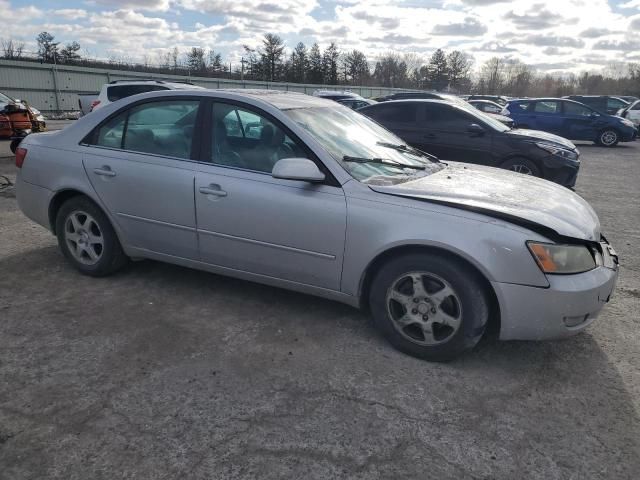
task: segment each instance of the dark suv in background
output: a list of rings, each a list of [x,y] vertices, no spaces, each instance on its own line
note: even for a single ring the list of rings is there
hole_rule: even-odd
[[[580,163],[578,150],[571,142],[563,138],[543,132],[524,130],[513,130],[469,105],[435,100],[402,100],[381,103],[360,109],[359,112],[371,118],[396,134],[410,145],[445,160],[465,162],[498,167],[547,179],[568,187],[575,185]]]
[[[615,115],[620,109],[626,108],[630,103],[618,97],[602,95],[572,95],[563,97],[564,98],[582,103],[597,111],[611,115]]]

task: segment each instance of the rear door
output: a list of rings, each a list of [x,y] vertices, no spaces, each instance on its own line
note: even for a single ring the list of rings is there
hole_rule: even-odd
[[[325,168],[303,144],[274,119],[254,107],[220,102],[215,104],[211,118],[212,139],[203,150],[204,159],[211,163],[200,163],[195,184],[195,197],[198,235],[201,260],[207,263],[235,270],[339,291],[346,229],[346,203],[343,190],[325,169],[328,181],[320,184],[272,178],[271,172],[275,163],[282,158],[306,157],[316,162],[320,168]],[[250,119],[260,126],[260,139],[249,148],[233,136],[237,131],[228,129],[225,119],[233,118]]]
[[[194,182],[197,164],[189,161],[193,156],[194,134],[200,101],[191,97],[180,99],[167,99],[145,102],[129,108],[106,121],[94,131],[84,149],[83,162],[88,177],[97,194],[124,234],[126,242],[130,246],[155,252],[190,259],[198,259],[194,199]]]
[[[395,102],[383,103],[370,107],[365,110],[365,114],[397,135],[409,144],[420,148],[427,145],[423,142],[424,138],[424,132],[421,126],[418,125],[418,110],[419,102],[403,101],[401,102]]]
[[[563,125],[562,102],[555,100],[539,100],[534,102],[529,111],[530,115],[530,119],[529,126],[533,129],[541,130],[559,135],[562,135]]]

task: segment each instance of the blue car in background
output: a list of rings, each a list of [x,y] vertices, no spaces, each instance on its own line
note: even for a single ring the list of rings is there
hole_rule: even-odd
[[[549,132],[573,140],[581,140],[592,141],[602,146],[613,147],[619,143],[635,140],[637,132],[633,123],[626,119],[597,111],[581,103],[567,99],[549,98],[538,98],[534,99],[521,99],[509,101],[501,113],[513,119],[517,128],[539,130]]]

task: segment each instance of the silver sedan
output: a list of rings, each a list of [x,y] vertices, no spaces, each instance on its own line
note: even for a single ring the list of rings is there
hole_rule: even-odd
[[[486,166],[444,162],[412,148],[373,121],[337,103],[300,94],[265,91],[201,91],[155,92],[133,96],[94,112],[62,131],[27,136],[17,151],[17,198],[23,213],[57,235],[61,252],[82,273],[98,277],[120,270],[131,259],[149,258],[317,295],[367,309],[381,333],[400,351],[429,360],[448,360],[474,346],[490,326],[498,330],[501,339],[549,339],[577,334],[593,321],[612,294],[617,277],[617,257],[601,232],[597,215],[579,195],[547,181]]]

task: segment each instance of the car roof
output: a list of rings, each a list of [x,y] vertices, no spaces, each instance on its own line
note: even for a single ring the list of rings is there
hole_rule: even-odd
[[[212,89],[194,88],[194,85],[190,88],[181,89],[180,95],[187,94],[192,94],[200,96],[210,96],[215,97],[222,93],[224,97],[235,100],[255,100],[269,104],[280,110],[284,110],[300,108],[326,107],[339,108],[348,108],[332,100],[296,92],[288,92],[276,90],[256,89]],[[129,99],[149,99],[162,97],[176,95],[176,90],[163,90],[143,93],[126,98]]]

